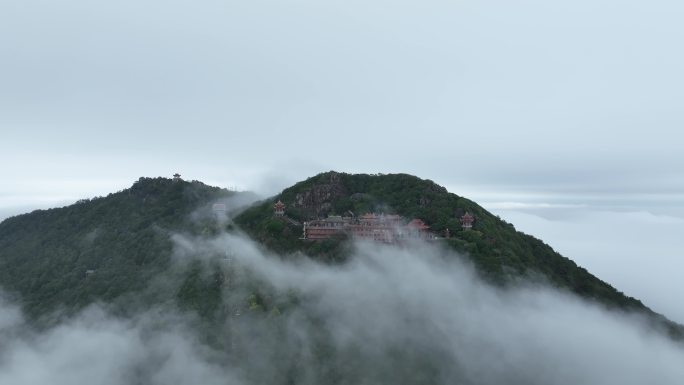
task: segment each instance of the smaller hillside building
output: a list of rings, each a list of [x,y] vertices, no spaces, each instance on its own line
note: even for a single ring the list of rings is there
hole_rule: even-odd
[[[475,218],[470,214],[467,211],[460,219],[461,224],[463,229],[465,230],[469,230],[472,228],[473,224]]]
[[[285,210],[285,204],[281,201],[279,200],[274,204],[273,209],[274,207],[274,214],[277,216],[284,216]]]

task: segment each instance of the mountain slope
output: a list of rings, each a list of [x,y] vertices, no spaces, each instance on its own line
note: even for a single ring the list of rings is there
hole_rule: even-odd
[[[207,274],[206,268],[192,263],[182,271],[169,272],[173,243],[170,235],[174,233],[208,236],[232,229],[232,225],[218,220],[211,211],[211,203],[228,199],[254,200],[250,194],[233,192],[195,182],[175,181],[162,178],[142,178],[129,189],[62,208],[43,210],[6,219],[0,225],[0,288],[21,298],[22,307],[32,319],[58,309],[73,312],[96,301],[120,303],[122,308],[131,307],[134,301],[143,306],[160,301],[174,301],[183,309],[194,311],[204,318],[224,317],[237,308],[262,308],[270,312],[274,307],[266,298],[279,293],[265,293],[259,284],[243,276],[244,292],[226,303],[225,298],[232,291],[224,283],[224,269],[213,265]],[[448,228],[453,236],[438,241],[468,256],[482,275],[491,282],[504,285],[526,278],[543,279],[554,285],[614,308],[644,312],[670,329],[673,334],[681,335],[681,328],[652,312],[639,301],[623,294],[556,252],[542,241],[517,231],[512,226],[471,201],[453,194],[431,181],[404,174],[381,175],[349,174],[330,172],[310,178],[284,190],[276,197],[253,205],[234,218],[235,224],[262,245],[284,255],[303,252],[313,258],[333,263],[343,263],[350,252],[350,243],[340,239],[315,242],[301,240],[303,221],[332,214],[375,212],[395,213],[408,218],[421,218],[436,235],[443,235]],[[160,293],[150,293],[150,282],[159,277],[162,271],[166,277],[173,275],[174,282]],[[471,231],[462,231],[459,219],[467,211],[477,218]],[[286,204],[287,219],[274,217],[272,205],[278,198]]]
[[[172,250],[171,231],[201,232],[213,228],[200,220],[193,220],[190,214],[201,208],[210,211],[206,206],[216,200],[234,197],[237,193],[195,182],[175,181],[163,178],[141,178],[130,188],[107,196],[82,201],[67,207],[36,211],[6,219],[0,225],[0,285],[4,290],[20,295],[26,312],[31,316],[39,316],[59,307],[75,310],[96,300],[111,301],[127,293],[140,292],[156,274],[167,268]]]
[[[302,250],[315,257],[326,260],[343,260],[346,253],[345,242],[338,240],[330,240],[314,242],[301,240],[301,227],[274,217],[272,205],[277,199],[285,203],[287,217],[300,222],[329,215],[343,215],[347,213],[381,212],[401,215],[407,218],[419,218],[429,225],[435,234],[442,235],[448,228],[452,237],[442,241],[450,247],[469,256],[478,269],[488,280],[501,284],[514,281],[521,277],[543,278],[558,287],[567,289],[585,298],[591,299],[613,308],[643,311],[661,321],[665,318],[654,313],[638,300],[625,295],[558,253],[539,239],[515,230],[514,226],[502,220],[468,199],[456,195],[431,181],[404,174],[374,175],[327,172],[308,179],[286,189],[282,193],[243,212],[235,220],[250,236],[278,252],[284,253]],[[466,211],[477,218],[471,231],[463,231],[459,219]],[[665,321],[673,333],[681,334],[680,326]]]

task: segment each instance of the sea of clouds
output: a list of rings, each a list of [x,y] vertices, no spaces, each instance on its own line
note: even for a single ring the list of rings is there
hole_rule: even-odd
[[[266,252],[244,236],[223,233],[214,239],[175,235],[175,260],[230,254],[231,268],[246,271],[276,293],[295,293],[301,302],[275,316],[231,315],[224,326],[233,340],[221,349],[198,333],[195,318],[179,311],[153,307],[134,316],[114,316],[105,305],[94,305],[53,327],[37,331],[25,321],[18,305],[7,300],[0,301],[0,384],[174,384],[387,383],[540,384],[680,384],[684,374],[684,347],[653,328],[639,315],[616,312],[540,284],[524,284],[508,289],[496,288],[482,281],[463,257],[428,243],[397,247],[360,243],[346,264],[331,266],[303,258],[283,258]],[[321,332],[325,337],[325,349],[321,350]],[[239,353],[227,347],[239,345]],[[223,297],[231,298],[229,287]]]

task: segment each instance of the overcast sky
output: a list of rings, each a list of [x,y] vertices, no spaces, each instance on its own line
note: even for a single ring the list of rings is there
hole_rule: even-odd
[[[637,217],[630,217],[645,236],[616,232],[614,237],[604,237],[600,230],[573,233],[580,239],[611,241],[603,246],[631,252],[656,240],[650,234],[672,234],[673,223],[684,219],[684,157],[680,148],[683,141],[684,69],[684,3],[675,0],[475,1],[338,0],[166,1],[7,0],[0,2],[0,162],[4,179],[0,187],[0,217],[123,189],[141,176],[169,176],[175,172],[213,184],[272,193],[293,182],[328,169],[351,172],[406,172],[429,178],[479,202],[556,247],[571,238],[563,230],[586,222],[627,225],[623,216],[634,212],[656,219],[643,226]],[[684,240],[674,234],[663,243],[672,247],[644,258],[630,258],[630,272],[659,260],[671,271],[681,271]],[[589,267],[602,256],[567,246],[568,256]],[[644,298],[633,278],[610,281],[629,293]],[[651,275],[638,280],[657,282],[664,277]]]

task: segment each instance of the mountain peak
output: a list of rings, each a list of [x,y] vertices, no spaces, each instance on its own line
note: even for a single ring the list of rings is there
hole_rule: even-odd
[[[432,181],[407,174],[352,174],[329,171],[307,179],[285,189],[276,196],[244,211],[235,220],[251,237],[277,252],[286,253],[302,251],[316,258],[332,261],[344,260],[347,251],[344,239],[332,239],[313,241],[302,239],[302,223],[331,216],[371,213],[394,214],[424,222],[435,235],[450,234],[449,238],[441,241],[448,247],[468,257],[482,275],[491,281],[503,284],[514,281],[521,276],[542,277],[551,284],[612,307],[652,312],[639,301],[623,294],[558,253],[542,241],[529,235],[516,231],[514,227],[472,201],[452,193]],[[285,218],[274,216],[273,205],[278,199],[285,204]],[[475,219],[464,227],[461,220],[466,212]]]
[[[521,232],[472,201],[452,193],[432,181],[405,174],[352,174],[329,171],[296,183],[276,196],[253,205],[234,218],[234,225],[217,220],[212,214],[212,204],[233,199],[237,193],[195,181],[159,177],[153,178],[141,177],[128,189],[61,208],[41,211],[10,218],[0,223],[0,282],[8,291],[22,294],[28,314],[36,315],[58,306],[74,307],[83,306],[96,300],[111,300],[144,288],[149,280],[167,267],[172,251],[170,235],[174,232],[210,235],[238,226],[253,239],[266,247],[285,256],[302,253],[327,263],[343,263],[349,254],[350,244],[344,237],[315,240],[302,239],[305,222],[334,216],[359,217],[366,213],[386,214],[385,218],[401,218],[402,222],[415,219],[422,228],[430,228],[430,241],[440,243],[470,260],[481,275],[491,282],[504,285],[518,281],[522,277],[542,277],[550,284],[611,307],[642,312],[658,318],[639,301],[623,294],[558,253],[542,241]],[[461,221],[466,212],[475,219],[466,227]],[[668,329],[678,331],[679,327],[665,320]],[[277,200],[283,203],[278,212],[273,209]],[[210,215],[197,215],[200,211]]]

